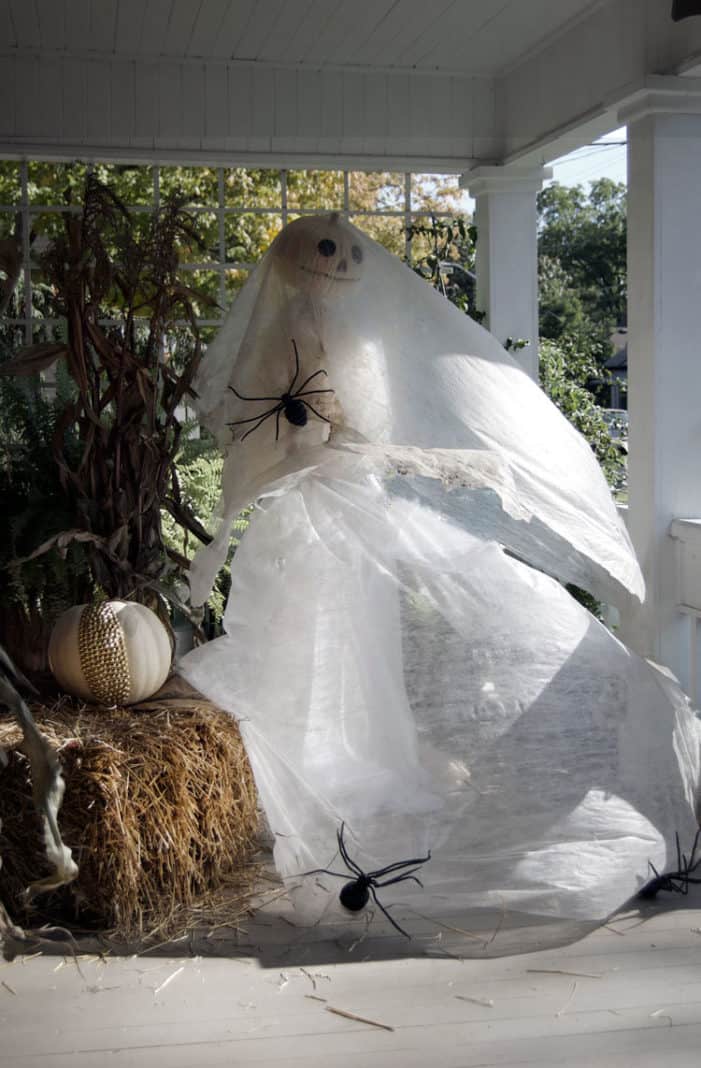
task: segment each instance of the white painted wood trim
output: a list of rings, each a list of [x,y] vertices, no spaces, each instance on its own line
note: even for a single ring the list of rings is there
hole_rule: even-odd
[[[0,57],[4,85],[11,87],[17,105],[0,122],[0,154],[39,158],[116,159],[127,161],[239,164],[243,166],[414,170],[437,173],[461,173],[477,160],[494,159],[494,85],[489,79],[429,72],[414,76],[404,72],[317,69],[232,61],[51,54],[6,51]]]
[[[476,200],[475,216],[479,237],[476,248],[477,307],[486,313],[486,326],[504,345],[509,339],[529,341],[527,346],[512,354],[531,378],[538,381],[538,284],[536,195],[552,172],[549,168],[510,168],[481,166],[462,176],[461,183]]]
[[[701,707],[701,678],[699,672],[699,647],[701,636],[701,610],[692,607],[681,603],[678,610],[687,618],[688,685],[687,692],[692,704],[696,708]]]
[[[694,611],[701,615],[701,519],[674,519],[670,525],[669,532],[671,537],[676,540],[678,551],[678,575],[677,598],[683,611]]]
[[[160,165],[250,167],[249,168],[392,171],[410,171],[416,173],[461,174],[473,166],[477,160],[470,156],[434,156],[411,154],[396,154],[384,155],[336,152],[318,153],[260,149],[255,151],[230,150],[226,151],[203,148],[164,149],[160,148],[136,148],[130,144],[118,147],[73,142],[62,144],[30,140],[0,138],[0,159],[13,159],[71,161],[91,162],[96,161]]]

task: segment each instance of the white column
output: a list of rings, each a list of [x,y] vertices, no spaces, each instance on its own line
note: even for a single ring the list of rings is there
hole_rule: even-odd
[[[677,93],[646,93],[619,115],[628,125],[628,363],[630,424],[628,525],[647,582],[647,598],[643,607],[623,614],[623,638],[639,652],[669,667],[686,687],[690,685],[689,622],[677,607],[684,599],[679,568],[679,543],[671,536],[670,525],[674,518],[701,518],[701,90],[689,91],[680,77]]]
[[[499,166],[482,166],[462,176],[461,184],[476,201],[475,221],[477,228],[476,263],[477,285],[477,307],[486,313],[485,325],[504,344],[508,338],[529,340],[530,345],[514,354],[528,374],[538,380],[538,292],[536,195],[545,179],[551,177],[552,171],[546,168],[524,169]]]

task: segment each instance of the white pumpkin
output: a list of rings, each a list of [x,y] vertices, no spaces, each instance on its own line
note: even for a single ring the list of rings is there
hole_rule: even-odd
[[[169,674],[172,655],[170,639],[164,626],[152,610],[141,604],[114,600],[92,605],[75,606],[63,614],[55,624],[49,643],[49,663],[54,676],[64,690],[88,702],[109,705],[126,705],[147,699],[161,687]]]

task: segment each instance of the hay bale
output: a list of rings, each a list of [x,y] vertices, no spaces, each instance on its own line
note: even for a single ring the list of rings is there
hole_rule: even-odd
[[[28,911],[22,894],[29,883],[46,873],[38,821],[32,805],[27,761],[17,749],[21,735],[13,720],[0,714],[0,747],[8,750],[9,764],[0,774],[0,897],[18,922],[50,922],[110,932],[117,942],[173,937],[199,922],[206,923],[214,910],[219,921],[229,922],[245,912],[252,890],[254,869],[251,863],[258,823],[256,788],[236,722],[193,691],[174,690],[139,705],[107,710],[65,698],[50,706],[36,704],[31,708],[38,725],[58,751],[67,785],[59,823],[81,871],[75,884],[38,899]]]

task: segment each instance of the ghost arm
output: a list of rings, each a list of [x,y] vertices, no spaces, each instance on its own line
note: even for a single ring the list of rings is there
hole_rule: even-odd
[[[348,442],[338,448],[370,459],[386,482],[391,495],[419,501],[456,523],[462,529],[482,539],[495,541],[516,557],[549,575],[587,590],[600,600],[624,604],[630,596],[630,586],[615,577],[600,561],[575,549],[571,542],[542,520],[528,507],[506,459],[499,452],[486,449],[422,449],[417,447],[355,443]],[[632,558],[630,581],[635,582],[638,567]]]

